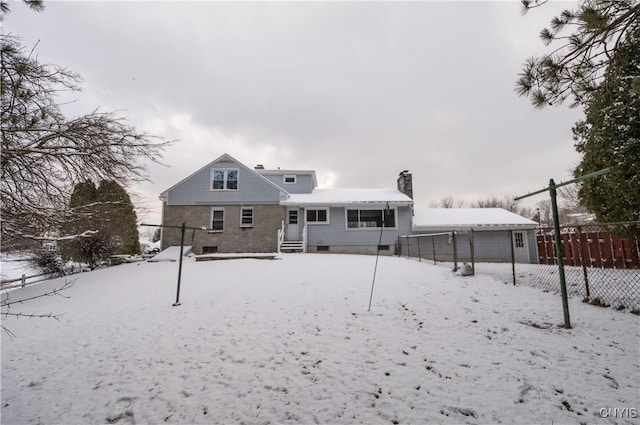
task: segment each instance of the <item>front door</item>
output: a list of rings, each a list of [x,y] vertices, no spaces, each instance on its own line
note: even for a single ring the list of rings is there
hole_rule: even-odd
[[[291,241],[295,241],[300,240],[299,223],[299,211],[297,207],[293,208],[287,208],[287,222],[285,234],[285,240]]]

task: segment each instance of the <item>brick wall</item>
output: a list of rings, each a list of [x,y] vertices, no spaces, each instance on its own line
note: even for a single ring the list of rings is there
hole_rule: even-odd
[[[211,213],[212,208],[224,208],[224,229],[220,232],[212,232],[187,230],[185,234],[185,246],[191,245],[195,254],[201,254],[204,247],[217,247],[217,252],[224,253],[265,252],[277,252],[277,233],[285,217],[285,208],[278,205],[243,205],[242,208],[253,207],[253,227],[240,227],[240,214],[241,206],[237,205],[216,207],[208,206],[170,206],[164,205],[163,210],[164,225],[181,226],[184,221],[188,227],[201,227],[212,228]],[[180,229],[171,229],[163,228],[162,248],[180,245]]]

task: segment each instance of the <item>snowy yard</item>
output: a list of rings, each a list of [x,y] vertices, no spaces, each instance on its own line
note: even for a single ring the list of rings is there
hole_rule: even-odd
[[[11,311],[29,313],[67,313],[58,321],[46,319],[2,319],[16,337],[2,336],[2,424],[170,423],[322,424],[515,423],[636,423],[640,401],[640,317],[629,313],[589,306],[573,298],[570,302],[573,330],[562,329],[562,305],[559,296],[530,288],[507,285],[487,276],[459,277],[446,268],[397,257],[380,257],[372,310],[367,312],[374,256],[293,254],[274,260],[237,260],[198,262],[188,258],[183,267],[181,306],[174,308],[177,262],[127,264],[70,277],[78,281],[64,293],[71,298],[47,297],[14,306]],[[58,279],[9,293],[10,298],[28,297],[61,286],[65,280]],[[600,418],[602,408],[617,409],[625,418]]]

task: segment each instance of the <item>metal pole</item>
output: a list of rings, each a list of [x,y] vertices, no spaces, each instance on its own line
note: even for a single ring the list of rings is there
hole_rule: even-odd
[[[418,254],[419,262],[421,262],[421,254],[420,241],[420,237],[415,238],[417,239],[418,247]]]
[[[471,231],[470,246],[471,264],[472,268],[472,272],[475,276],[475,252],[474,231],[472,228]]]
[[[579,251],[582,265],[584,281],[585,284],[586,298],[590,298],[590,291],[589,284],[587,267],[586,262],[589,260],[585,254],[585,246],[584,235],[582,232],[582,228],[578,225],[577,229],[579,241],[578,242],[580,246]]]
[[[563,255],[560,232],[559,217],[557,205],[557,199],[556,186],[554,180],[550,178],[549,186],[549,190],[551,198],[551,202],[554,225],[555,240],[557,261],[558,261],[560,283],[561,289],[562,301],[564,317],[564,327],[570,329],[571,327],[568,302],[568,298],[566,284]]]
[[[453,256],[454,266],[453,270],[455,273],[458,269],[457,265],[458,261],[457,254],[457,245],[456,240],[455,231],[452,231],[452,238]]]
[[[180,295],[181,277],[183,258],[184,239],[185,235],[186,225],[183,221],[181,228],[181,240],[179,260],[179,267],[177,284],[177,288],[176,301],[172,306],[179,306],[180,304],[179,299]]]
[[[369,313],[371,306],[372,300],[377,269],[378,262],[380,250],[380,246],[382,239],[385,223],[386,216],[389,215],[389,204],[387,203],[382,213],[382,220],[378,246],[377,251],[373,277],[369,303],[368,310]]]
[[[432,236],[432,245],[433,257],[434,265],[436,265],[436,255],[435,240],[435,236]]]
[[[515,260],[514,240],[513,235],[513,230],[509,230],[510,238],[510,244],[511,256],[512,272],[512,276],[513,284],[515,287],[516,283]]]

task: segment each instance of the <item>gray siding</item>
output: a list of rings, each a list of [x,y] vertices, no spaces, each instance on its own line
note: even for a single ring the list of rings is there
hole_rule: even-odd
[[[283,189],[287,192],[293,194],[307,193],[311,193],[314,189],[313,180],[312,176],[307,174],[296,174],[294,171],[293,173],[271,174],[266,174],[262,176],[267,179]],[[284,184],[284,175],[296,175],[296,184]]]
[[[320,246],[329,246],[331,252],[339,252],[339,247],[372,247],[376,248],[380,239],[380,229],[360,229],[346,230],[346,207],[331,207],[329,212],[330,218],[330,224],[309,224],[307,227],[307,244],[311,251],[314,251],[313,247]],[[386,229],[383,231],[381,245],[390,245],[392,253],[399,235],[410,233],[411,227],[411,213],[409,207],[398,207],[396,210],[396,229]],[[356,205],[348,207],[349,209],[358,208]],[[364,204],[361,208],[367,208]]]
[[[474,247],[475,262],[511,262],[512,258],[511,245],[511,234],[509,230],[501,231],[478,231],[473,233]],[[424,238],[402,238],[402,252],[405,256],[409,248],[411,256],[418,256],[418,251],[423,258],[432,259],[435,245],[436,261],[453,261],[453,242],[448,235]],[[521,230],[527,234],[527,242],[524,248],[515,252],[517,263],[536,263],[537,255],[535,243],[535,232],[531,230]],[[470,245],[471,237],[471,232],[456,232],[456,242],[458,262],[471,261],[471,249]],[[428,235],[427,231],[417,233]]]
[[[280,190],[242,164],[233,162],[216,162],[197,172],[167,192],[167,205],[218,205],[261,204],[278,204],[280,200]],[[211,190],[211,169],[238,169],[239,173],[238,182],[238,190]]]

